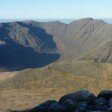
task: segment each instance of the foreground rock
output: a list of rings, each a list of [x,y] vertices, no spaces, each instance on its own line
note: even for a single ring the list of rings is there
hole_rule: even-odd
[[[77,103],[82,102],[87,102],[89,105],[93,103],[96,97],[95,96],[95,95],[86,90],[82,90],[80,91],[68,94],[62,97],[61,98],[59,101],[60,103],[64,103],[63,102],[69,99],[71,99],[75,102]]]
[[[98,97],[104,98],[108,100],[111,98],[112,98],[112,91],[108,90],[104,90],[102,91],[101,91],[97,97],[100,98]]]
[[[81,91],[76,92],[65,95],[60,98],[59,102],[52,100],[47,101],[39,105],[32,109],[24,111],[19,111],[22,112],[112,112],[112,91],[108,90],[104,90],[99,93],[98,96],[96,96],[92,93],[88,92],[90,91],[85,90],[81,90]],[[12,112],[16,112],[18,111],[14,111]]]

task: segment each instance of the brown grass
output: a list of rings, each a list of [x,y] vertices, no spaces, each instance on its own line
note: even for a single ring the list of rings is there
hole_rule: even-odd
[[[62,62],[57,64],[53,64],[44,68],[38,69],[28,69],[20,72],[12,77],[5,78],[5,80],[0,81],[0,89],[1,87],[0,94],[0,109],[24,109],[33,107],[40,103],[49,99],[53,99],[57,100],[62,96],[65,94],[82,89],[86,89],[96,94],[100,91],[104,89],[111,89],[112,87],[112,65],[110,64],[100,64],[89,61],[70,61],[68,62]]]

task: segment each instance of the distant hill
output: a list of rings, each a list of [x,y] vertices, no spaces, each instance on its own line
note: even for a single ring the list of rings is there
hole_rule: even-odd
[[[85,18],[73,22],[69,24],[64,24],[57,21],[58,22],[50,22],[43,25],[43,26],[49,34],[53,35],[54,39],[57,44],[57,46],[61,53],[61,57],[62,57],[65,59],[75,58],[84,59],[88,59],[93,60],[97,62],[111,62],[112,58],[111,60],[111,31],[112,25],[110,24],[108,24],[101,20],[95,20],[91,18]],[[109,46],[108,44],[109,42]]]
[[[88,60],[93,60],[97,62],[112,62],[112,53],[111,49],[112,25],[108,24],[101,20],[97,20],[90,18],[85,18],[78,20],[74,21],[69,24],[61,23],[60,21],[44,22],[29,21],[17,22],[1,23],[0,26],[0,62],[1,60],[0,66],[3,68],[13,70],[18,70],[28,68],[33,68],[42,67],[58,60],[67,60],[71,59]]]

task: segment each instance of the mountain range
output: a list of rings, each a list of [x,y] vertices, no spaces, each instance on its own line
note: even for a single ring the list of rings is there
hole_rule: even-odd
[[[74,21],[69,24],[61,23],[60,21],[44,22],[37,22],[32,20],[30,21],[14,22],[4,23],[0,23],[0,64],[1,68],[4,68],[10,70],[18,70],[28,68],[32,68],[43,67],[47,65],[56,61],[73,59],[84,60],[93,60],[96,62],[101,62],[103,63],[108,62],[112,62],[112,34],[111,29],[112,31],[112,25],[104,22],[105,21],[89,18],[85,18],[78,20]]]
[[[112,33],[111,28],[112,30],[112,25],[105,22],[101,20],[95,20],[91,18],[85,18],[75,21],[74,21],[69,24],[62,23],[58,21],[49,22],[45,22],[27,21],[18,22],[0,23],[0,67],[1,65],[0,74],[0,111],[4,112],[8,112],[12,110],[21,110],[28,109],[34,107],[38,104],[43,102],[49,99],[58,100],[63,95],[77,90],[86,89],[96,94],[103,89],[111,89],[112,87],[112,38]],[[3,72],[1,71],[8,71],[9,72]]]

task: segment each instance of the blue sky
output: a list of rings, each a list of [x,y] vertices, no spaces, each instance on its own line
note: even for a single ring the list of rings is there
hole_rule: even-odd
[[[75,19],[88,17],[97,18],[112,18],[112,0],[0,0],[0,18],[3,19],[39,19]]]

